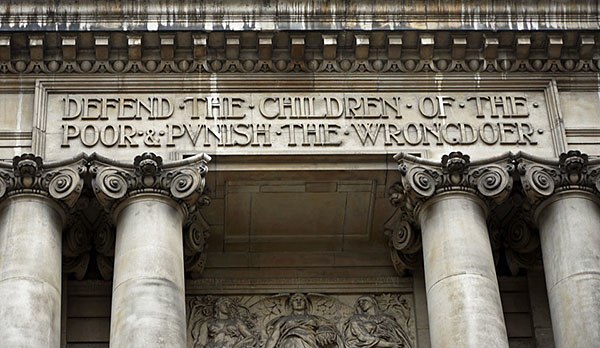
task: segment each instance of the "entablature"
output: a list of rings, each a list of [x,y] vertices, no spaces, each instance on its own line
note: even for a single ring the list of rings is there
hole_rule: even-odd
[[[167,31],[10,31],[0,32],[0,73],[7,74],[160,73],[378,73],[385,72],[408,73],[477,73],[500,72],[576,73],[600,70],[598,46],[600,35],[597,31],[579,30],[554,31],[533,29],[500,31],[453,28],[444,30],[418,29],[408,30],[293,30],[191,31],[187,30]]]

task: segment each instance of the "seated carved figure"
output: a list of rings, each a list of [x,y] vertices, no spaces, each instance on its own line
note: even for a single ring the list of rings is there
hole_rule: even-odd
[[[346,347],[351,348],[405,348],[410,347],[410,340],[393,317],[380,312],[377,302],[372,296],[361,296],[356,300],[355,307],[355,314],[346,321],[344,325],[344,331]]]
[[[247,325],[240,319],[234,316],[235,311],[233,309],[234,305],[229,299],[221,298],[216,301],[214,306],[215,310],[214,316],[206,321],[201,325],[197,339],[194,348],[252,348],[257,346],[257,341]]]
[[[304,294],[294,294],[287,300],[287,306],[292,309],[289,315],[282,316],[273,320],[267,324],[267,332],[268,338],[265,344],[265,348],[325,348],[344,347],[339,335],[335,327],[323,318],[308,313],[311,305],[310,301]]]

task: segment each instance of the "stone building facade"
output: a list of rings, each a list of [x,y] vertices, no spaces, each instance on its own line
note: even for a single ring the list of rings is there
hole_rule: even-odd
[[[600,334],[600,19],[597,1],[433,1],[347,0],[302,2],[287,0],[106,2],[63,0],[50,2],[0,0],[0,240],[0,347],[284,347],[599,347]]]

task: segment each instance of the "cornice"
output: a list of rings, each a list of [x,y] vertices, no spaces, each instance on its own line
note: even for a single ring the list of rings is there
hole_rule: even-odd
[[[600,72],[599,31],[574,30],[566,31],[536,30],[484,31],[474,30],[432,30],[428,28],[408,31],[402,30],[378,31],[369,30],[319,31],[213,31],[209,32],[175,31],[160,31],[80,32],[54,31],[0,32],[0,75],[87,74],[137,74],[176,73],[215,74],[250,73],[254,74],[275,73],[364,73],[368,74],[387,73],[416,74],[457,73],[532,73],[567,74]]]
[[[444,2],[432,0],[372,0],[368,1],[348,0],[317,0],[304,2],[291,0],[242,1],[238,0],[187,0],[183,1],[169,0],[147,2],[124,0],[108,3],[89,0],[61,0],[41,3],[34,0],[2,0],[0,6],[0,30],[56,30],[79,31],[102,30],[229,30],[395,30],[422,29],[473,29],[502,30],[547,29],[561,30],[572,29],[599,29],[598,2],[590,0],[537,1],[481,0],[466,0],[458,2]]]

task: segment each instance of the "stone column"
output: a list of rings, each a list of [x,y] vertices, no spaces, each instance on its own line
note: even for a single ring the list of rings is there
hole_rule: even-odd
[[[558,163],[552,163],[527,156],[523,158],[519,166],[524,189],[533,207],[534,215],[539,227],[545,275],[555,343],[557,348],[598,346],[600,339],[600,160],[589,164],[587,155],[574,150],[562,155]]]
[[[416,224],[420,225],[431,343],[431,347],[509,347],[486,220],[489,205],[497,204],[506,198],[512,187],[511,172],[514,168],[508,157],[494,159],[490,161],[471,164],[469,157],[458,152],[442,157],[442,164],[425,161],[411,156],[398,155],[404,192],[399,195],[404,196],[402,208]]]
[[[2,202],[0,206],[0,317],[0,338],[3,347],[60,347],[61,299],[62,230],[68,210],[79,197],[83,183],[81,176],[85,170],[85,164],[81,157],[62,163],[43,165],[41,158],[30,154],[14,157],[12,168],[0,163],[0,195]]]
[[[185,306],[183,225],[188,213],[194,209],[203,192],[208,156],[202,155],[164,166],[161,158],[151,153],[136,157],[132,168],[97,156],[92,163],[93,184],[99,201],[108,208],[117,226],[110,334],[111,346],[118,347],[186,347],[186,323]]]

